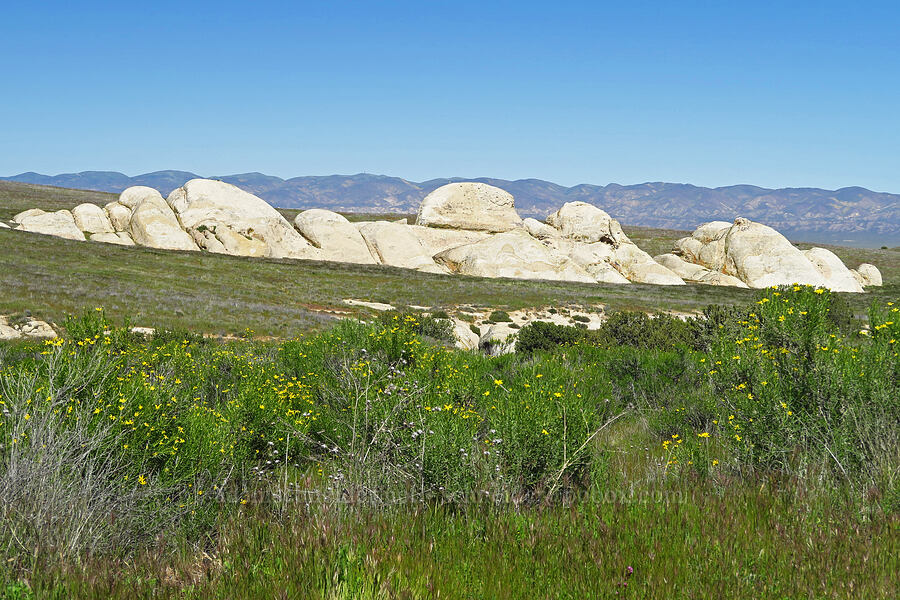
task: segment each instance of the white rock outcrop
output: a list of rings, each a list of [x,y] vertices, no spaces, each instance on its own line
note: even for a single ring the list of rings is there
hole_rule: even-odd
[[[67,210],[61,210],[52,213],[27,211],[15,216],[14,220],[20,224],[15,228],[24,231],[43,234],[72,240],[85,241],[85,236],[75,223],[72,213]]]
[[[365,241],[357,228],[341,215],[331,211],[320,209],[310,209],[300,213],[295,217],[294,226],[312,245],[321,250],[321,256],[323,260],[364,264],[377,264]]]
[[[523,225],[530,235],[541,240],[558,237],[560,233],[557,229],[545,223],[543,223],[534,218],[528,217],[523,220]]]
[[[856,269],[851,271],[854,277],[861,285],[879,287],[883,285],[883,281],[881,273],[877,267],[868,263],[861,263]]]
[[[619,223],[604,211],[586,202],[578,201],[564,204],[560,209],[547,218],[547,224],[559,231],[562,235],[575,241],[587,243],[601,242],[611,245],[630,242],[623,232]]]
[[[471,182],[461,182],[444,185],[426,196],[419,208],[416,224],[424,226],[495,232],[504,232],[522,226],[522,221],[515,209],[513,196],[504,190],[483,183]]]
[[[794,246],[782,235],[770,227],[738,217],[733,223],[717,221],[704,224],[697,228],[689,238],[682,238],[676,242],[674,254],[686,262],[701,266],[716,274],[715,276],[706,275],[704,282],[722,285],[735,285],[733,281],[723,276],[729,276],[737,279],[752,288],[762,288],[774,285],[787,285],[797,283],[830,288],[835,291],[858,292],[863,291],[858,278],[830,251],[820,248],[802,251]],[[677,264],[670,258],[666,259],[672,267]]]
[[[85,203],[72,208],[72,214],[76,225],[80,230],[86,234],[113,233],[114,229],[104,209],[94,204],[89,203]]]
[[[487,238],[492,235],[483,231],[443,229],[414,225],[407,225],[409,230],[419,241],[426,250],[426,252],[432,256],[449,249],[477,242]]]
[[[580,267],[570,258],[556,252],[531,236],[522,228],[501,234],[497,234],[478,242],[447,250],[436,255],[434,259],[454,273],[485,277],[500,277],[585,282],[594,283],[595,279]]]
[[[132,213],[131,209],[117,202],[112,202],[105,205],[104,210],[113,228],[117,232],[123,232],[128,231]]]
[[[674,254],[670,253],[654,257],[654,260],[676,274],[684,280],[703,284],[723,286],[731,286],[743,288],[748,288],[747,284],[735,277],[726,274],[713,271],[701,265],[684,261],[682,258]]]
[[[617,220],[598,207],[582,201],[565,203],[543,223],[533,218],[520,219],[512,195],[498,188],[478,182],[451,183],[435,190],[422,201],[415,226],[405,220],[352,223],[335,212],[317,209],[302,211],[291,223],[262,199],[222,181],[193,179],[164,198],[154,189],[142,186],[128,188],[104,208],[82,203],[72,211],[45,212],[39,209],[24,210],[13,218],[16,228],[83,241],[86,234],[92,241],[178,250],[198,250],[252,257],[299,258],[366,264],[382,264],[432,273],[596,283],[682,285],[687,281],[704,284],[759,288],[782,284],[803,283],[848,292],[861,292],[865,286],[882,284],[881,272],[870,263],[849,270],[834,253],[818,247],[802,252],[771,227],[739,218],[732,223],[717,220],[699,226],[690,236],[676,241],[673,252],[652,258],[629,239]]]
[[[802,252],[806,257],[816,268],[825,280],[825,286],[833,291],[863,293],[863,287],[857,280],[852,273],[835,254],[826,249],[816,247]]]
[[[155,196],[149,195],[135,206],[129,225],[129,231],[133,240],[137,244],[154,248],[176,250],[199,250],[191,237],[181,227],[176,215],[157,191]]]
[[[376,258],[379,263],[394,266],[435,273],[447,273],[447,270],[438,265],[433,259],[429,251],[410,230],[409,226],[387,221],[358,222],[356,226],[366,243],[372,256]]]
[[[47,214],[46,211],[39,209],[29,209],[21,212],[17,214],[13,217],[12,221],[17,224],[21,224],[26,219],[42,215]]]
[[[162,199],[160,192],[153,188],[145,186],[132,186],[121,192],[117,203],[132,211],[145,200],[158,198]]]
[[[319,253],[279,212],[263,200],[233,185],[220,181],[204,179],[193,179],[170,193],[166,201],[177,216],[181,226],[201,248],[243,256],[262,256],[280,258],[319,258]]]

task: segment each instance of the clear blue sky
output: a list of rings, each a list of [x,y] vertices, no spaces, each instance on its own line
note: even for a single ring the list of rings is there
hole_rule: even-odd
[[[447,176],[539,177],[563,184],[662,181],[715,185],[751,183],[767,186],[865,187],[900,193],[900,3],[840,2],[466,2],[340,2],[25,2],[3,3],[0,43],[0,176],[31,170],[50,174],[86,170],[119,170],[131,175],[159,169],[182,169],[208,175],[258,171],[281,176],[373,172],[419,180]]]

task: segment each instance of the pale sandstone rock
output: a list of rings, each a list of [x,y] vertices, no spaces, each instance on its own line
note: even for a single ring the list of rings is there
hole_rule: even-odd
[[[59,337],[51,325],[43,321],[32,319],[20,327],[21,334],[25,337],[28,337],[38,339],[51,339]]]
[[[322,259],[327,260],[364,264],[377,264],[358,229],[351,224],[345,217],[331,211],[320,209],[310,209],[300,213],[295,217],[294,225],[299,232],[314,246],[322,251]]]
[[[504,190],[486,184],[474,182],[449,183],[433,191],[423,200],[418,212],[416,224],[424,226],[487,231],[492,232],[504,232],[521,226],[522,221],[515,209],[513,196]]]
[[[428,253],[432,256],[449,249],[477,242],[487,238],[492,234],[483,231],[463,230],[441,229],[416,225],[411,225],[407,228],[420,242]]]
[[[589,203],[578,201],[564,204],[560,209],[547,218],[547,224],[555,228],[564,236],[574,240],[587,243],[602,242],[612,245],[629,242],[622,230],[620,224],[609,216],[606,212]]]
[[[603,242],[596,242],[587,244],[575,242],[569,239],[549,238],[544,243],[560,253],[568,256],[599,283],[610,283],[627,284],[631,282],[614,266],[615,256],[615,249],[610,245]]]
[[[0,315],[0,340],[10,340],[17,339],[21,336],[20,332],[8,324],[6,317]]]
[[[139,205],[146,200],[151,199],[157,199],[162,200],[163,198],[158,190],[145,186],[132,186],[121,192],[117,203],[132,211]]]
[[[129,243],[124,241],[117,233],[97,233],[90,236],[91,241],[121,245],[134,245],[133,241],[128,238]]]
[[[523,228],[492,236],[479,242],[444,251],[435,256],[435,260],[455,273],[485,277],[506,277],[528,279],[541,279],[563,281],[594,282],[594,279],[571,259],[550,249],[532,237]]]
[[[353,306],[359,306],[379,311],[388,311],[395,310],[394,306],[390,304],[384,303],[366,301],[355,299],[344,299],[343,302],[348,305]]]
[[[850,271],[836,255],[826,249],[817,247],[802,252],[824,277],[826,286],[832,291],[862,293],[864,288],[856,279]]]
[[[455,347],[466,350],[474,350],[478,348],[480,340],[480,335],[475,333],[471,328],[469,323],[464,322],[458,319],[453,319],[453,333],[455,340]]]
[[[486,353],[492,356],[497,356],[514,352],[515,348],[518,329],[511,327],[511,323],[497,323],[489,326],[487,330],[482,334],[479,340],[478,346],[486,351]]]
[[[39,209],[29,209],[21,212],[15,215],[12,220],[15,224],[20,224],[26,219],[42,215],[47,214],[46,211]]]
[[[279,258],[319,258],[319,252],[276,210],[263,200],[228,183],[205,179],[194,179],[172,192],[166,200],[185,231],[192,233],[201,244],[209,243],[218,250],[224,247],[226,253],[247,256],[263,256]],[[214,238],[221,246],[210,241]]]
[[[734,223],[726,228],[724,222],[714,222],[703,225],[689,238],[679,240],[676,244],[676,251],[684,260],[702,265],[713,272],[735,277],[752,288],[762,288],[774,285],[786,285],[798,283],[824,287],[828,281],[819,269],[804,253],[794,246],[782,235],[770,227],[739,218]]]
[[[71,211],[76,225],[80,230],[86,234],[109,233],[113,233],[114,229],[103,208],[91,203],[84,203],[77,206]]]
[[[110,202],[103,208],[113,228],[117,232],[126,232],[129,228],[132,213],[131,209],[117,202]]]
[[[85,241],[85,236],[77,226],[71,212],[66,209],[51,213],[46,213],[40,210],[40,214],[32,213],[23,217],[18,221],[19,225],[16,229],[29,232],[38,233],[79,241]],[[16,216],[20,217],[22,213]]]
[[[628,280],[637,283],[644,283],[660,285],[685,285],[684,281],[677,275],[655,261],[645,252],[631,242],[621,244],[615,249],[614,258],[614,264],[619,272],[623,274]]]
[[[770,227],[738,218],[722,239],[724,247],[724,261],[713,264],[703,263],[712,270],[736,276],[753,288],[763,288],[775,285],[784,285],[799,283],[817,286],[825,286],[825,279],[816,267],[807,258],[804,254],[779,233]]]
[[[157,192],[156,196],[148,195],[135,208],[130,221],[129,227],[132,239],[136,244],[155,248],[177,250],[199,250],[191,237],[182,229],[175,214]]]
[[[700,260],[700,254],[704,244],[698,240],[692,237],[685,237],[676,241],[674,245],[674,251],[686,261],[696,263]]]
[[[879,287],[883,285],[882,275],[877,267],[868,263],[862,263],[857,267],[856,272],[861,278],[861,285]]]
[[[435,263],[430,252],[410,230],[409,226],[391,222],[381,221],[355,223],[356,226],[366,243],[372,256],[376,258],[379,263],[393,266],[421,270],[427,272],[447,273],[448,272]]]
[[[735,277],[721,273],[716,272],[697,264],[684,261],[681,257],[673,254],[665,254],[653,258],[653,259],[686,281],[690,281],[712,285],[729,286],[744,288],[748,287],[745,283]]]
[[[559,231],[553,227],[536,219],[530,217],[523,220],[523,224],[528,233],[534,237],[541,240],[552,238],[554,238],[560,235]]]

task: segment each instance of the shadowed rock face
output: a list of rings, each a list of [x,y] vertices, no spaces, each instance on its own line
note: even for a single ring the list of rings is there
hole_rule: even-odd
[[[82,240],[180,250],[200,250],[242,256],[315,259],[366,264],[382,264],[434,273],[597,283],[644,283],[660,285],[684,285],[685,281],[741,287],[764,287],[780,284],[803,283],[859,293],[866,285],[881,285],[881,275],[873,265],[862,265],[856,270],[847,269],[836,255],[819,247],[802,252],[774,229],[740,218],[731,223],[717,220],[700,226],[691,236],[677,241],[673,252],[653,259],[626,236],[619,223],[597,207],[583,201],[567,202],[542,223],[532,218],[521,220],[510,193],[481,182],[452,183],[435,189],[421,204],[416,225],[383,221],[350,223],[341,214],[314,208],[298,214],[292,224],[262,199],[223,181],[194,179],[171,192],[166,200],[153,188],[137,186],[124,190],[118,200],[102,208],[89,204],[51,214],[34,208],[13,217],[19,229]]]

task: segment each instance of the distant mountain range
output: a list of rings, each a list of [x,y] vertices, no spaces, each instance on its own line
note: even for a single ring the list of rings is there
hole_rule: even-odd
[[[515,196],[517,210],[524,216],[544,217],[568,201],[582,200],[596,205],[627,225],[689,230],[704,222],[715,220],[731,221],[738,216],[765,223],[796,239],[857,245],[900,245],[900,195],[876,192],[860,187],[850,187],[832,191],[816,188],[794,188],[770,189],[749,185],[708,188],[685,184],[656,182],[625,186],[612,183],[605,186],[585,184],[568,187],[537,179],[507,180],[487,178],[467,179],[453,178],[414,182],[396,177],[368,174],[294,177],[286,180],[259,172],[211,177],[236,185],[282,208],[324,208],[344,212],[393,213],[414,213],[425,196],[436,188],[453,181],[479,181],[503,188]],[[117,192],[135,184],[157,188],[164,196],[198,174],[180,171],[161,171],[130,177],[119,172],[87,171],[79,173],[49,176],[31,172],[0,179],[61,187]]]

